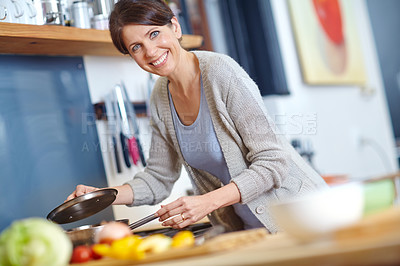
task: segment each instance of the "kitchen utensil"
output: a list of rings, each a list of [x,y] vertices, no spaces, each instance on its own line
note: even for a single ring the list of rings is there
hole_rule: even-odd
[[[85,29],[87,29],[91,28],[89,10],[88,3],[84,1],[74,1],[72,5],[71,6],[71,15],[72,19],[71,24],[74,27]]]
[[[0,17],[0,21],[3,22],[18,23],[22,23],[22,17],[24,13],[24,10],[21,4],[21,3],[18,2],[14,0],[1,0],[0,3],[0,8],[2,11]]]
[[[100,30],[108,30],[109,28],[109,23],[108,16],[101,14],[97,15],[94,15],[91,20],[92,28]]]
[[[131,166],[130,160],[129,158],[130,154],[128,140],[123,133],[124,132],[120,132],[120,140],[122,147],[122,151],[124,160],[127,167],[130,168]],[[135,164],[135,161],[134,162]]]
[[[195,240],[195,244],[197,245],[201,245],[205,243],[204,242],[213,238],[226,232],[226,230],[224,226],[220,225],[216,225],[214,226],[213,226],[209,229],[202,235],[201,236],[196,238]]]
[[[317,238],[327,236],[333,231],[355,223],[363,217],[364,201],[364,197],[363,184],[356,182],[336,186],[331,188],[323,189],[298,197],[271,204],[271,211],[279,226],[288,233],[302,240],[308,241]]]
[[[130,117],[133,127],[133,134],[136,140],[136,146],[143,166],[146,166],[146,161],[145,159],[143,150],[140,142],[139,135],[139,127],[137,123],[136,116],[136,114],[133,107],[129,100],[129,97],[125,86],[123,82],[121,80],[121,84],[124,101],[126,103],[128,115],[128,122]]]
[[[98,224],[94,225],[86,225],[71,229],[66,232],[68,236],[72,241],[74,246],[83,245],[90,245],[95,243],[95,235],[99,232],[104,228],[104,224]],[[157,218],[158,218],[155,213],[133,223],[129,224],[130,229],[132,230],[141,226]],[[117,220],[116,222],[122,222],[128,225],[128,219],[121,220]]]
[[[154,220],[155,219],[159,217],[155,214],[157,213],[154,213],[150,215],[129,225],[130,229],[132,230],[141,226],[149,222]]]
[[[32,0],[19,0],[24,9],[24,23],[29,24],[36,24],[36,18],[37,12],[34,5],[33,4]]]
[[[120,173],[122,172],[119,157],[118,148],[116,139],[115,135],[117,134],[116,119],[116,115],[114,111],[114,108],[112,104],[113,98],[114,98],[112,93],[106,95],[105,100],[106,110],[107,120],[108,122],[109,134],[108,134],[111,138],[114,155],[117,172]]]
[[[41,24],[47,24],[60,25],[64,25],[64,19],[63,17],[61,4],[60,0],[41,0],[41,7],[40,7],[42,14],[42,16],[38,16],[38,21],[40,17],[43,20],[36,23]],[[37,10],[39,8],[35,5]]]
[[[113,100],[112,100],[116,121],[116,125],[118,129],[116,130],[120,129],[119,134],[122,150],[123,157],[126,165],[130,169],[131,165],[129,158],[129,150],[128,146],[127,141],[123,132],[124,132],[124,126],[121,121],[121,113],[116,92],[116,88],[114,88],[113,92],[112,90]]]
[[[55,222],[59,224],[71,223],[85,218],[90,216],[104,209],[113,203],[118,192],[116,189],[107,188],[99,190],[85,194],[65,202],[53,210],[48,214],[47,219]]]
[[[139,158],[139,156],[137,148],[137,143],[135,137],[132,133],[132,132],[127,115],[127,109],[123,95],[122,89],[120,85],[116,85],[115,88],[115,92],[117,99],[119,111],[122,120],[121,129],[121,143],[122,141],[126,145],[127,149],[131,156],[134,164],[137,165],[137,162]],[[129,156],[128,159],[129,161]]]
[[[96,234],[104,228],[104,224],[102,222],[101,224],[89,225],[85,225],[75,228],[66,231],[67,236],[70,238],[74,246],[85,245],[91,245],[95,243],[95,238]],[[128,225],[130,220],[126,219],[122,219],[120,220],[116,220],[116,222],[120,222]]]
[[[5,5],[1,5],[0,3],[0,22],[6,22],[7,16],[8,16],[7,7]]]
[[[106,17],[107,19],[114,7],[114,0],[94,0],[93,3],[93,11],[95,15],[102,15]],[[107,20],[108,22],[108,19]]]

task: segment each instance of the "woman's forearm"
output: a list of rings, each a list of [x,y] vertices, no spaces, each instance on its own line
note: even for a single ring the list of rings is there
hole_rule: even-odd
[[[114,202],[113,201],[113,205],[127,205],[132,204],[133,200],[133,192],[131,186],[127,184],[119,186],[111,187],[118,190],[118,193],[116,198]]]
[[[208,198],[208,200],[212,205],[214,210],[240,202],[241,198],[239,190],[235,183],[230,183],[216,190],[210,192],[204,195]]]

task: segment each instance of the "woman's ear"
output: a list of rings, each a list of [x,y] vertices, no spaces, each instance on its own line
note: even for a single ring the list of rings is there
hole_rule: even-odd
[[[178,40],[179,39],[182,37],[182,32],[181,27],[179,23],[177,18],[175,16],[171,19],[172,27],[172,28]]]

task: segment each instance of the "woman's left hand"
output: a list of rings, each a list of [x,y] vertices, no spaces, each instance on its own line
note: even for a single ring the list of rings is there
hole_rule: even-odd
[[[212,203],[205,194],[198,196],[188,196],[182,197],[166,205],[162,205],[160,210],[157,213],[159,217],[159,221],[161,221],[163,226],[170,226],[176,229],[183,228],[200,220],[210,213],[215,210]]]

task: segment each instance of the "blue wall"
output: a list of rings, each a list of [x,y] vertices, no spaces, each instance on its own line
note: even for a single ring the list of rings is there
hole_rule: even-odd
[[[56,57],[32,56],[0,55],[0,232],[14,220],[33,216],[45,218],[50,211],[62,203],[73,190],[77,184],[82,183],[100,187],[106,186],[106,179],[97,132],[94,122],[94,115],[89,93],[82,57]],[[83,224],[92,224],[103,219],[108,220],[113,219],[111,206],[100,213],[84,220],[64,226],[64,228],[70,228]]]

